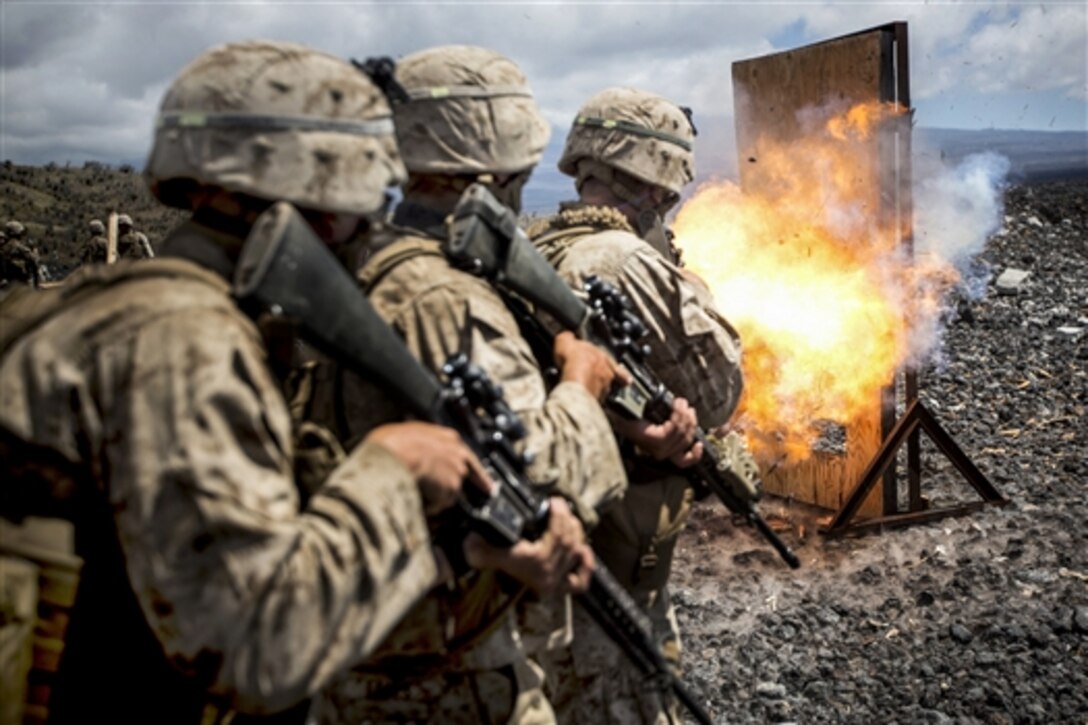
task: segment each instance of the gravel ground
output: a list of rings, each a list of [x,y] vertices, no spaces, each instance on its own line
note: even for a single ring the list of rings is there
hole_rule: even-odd
[[[1010,503],[967,516],[846,539],[828,539],[817,533],[815,513],[781,501],[765,500],[763,513],[783,526],[782,536],[800,554],[804,568],[791,572],[750,530],[735,527],[714,501],[700,503],[680,544],[672,587],[685,637],[685,679],[722,722],[952,722],[963,723],[1088,723],[1088,426],[1088,182],[1016,187],[1006,193],[1005,222],[978,261],[991,277],[981,298],[961,301],[948,326],[942,358],[921,370],[921,399]],[[923,492],[936,504],[977,500],[977,495],[931,447],[924,446]],[[1016,294],[1000,293],[997,281],[1009,267],[1030,272]]]

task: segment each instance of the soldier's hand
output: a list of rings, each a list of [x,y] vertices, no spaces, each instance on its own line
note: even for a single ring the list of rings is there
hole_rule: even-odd
[[[675,397],[670,419],[660,424],[653,424],[646,421],[619,420],[616,424],[619,432],[633,442],[641,450],[657,460],[669,460],[680,468],[685,468],[695,464],[702,457],[703,445],[695,442],[695,433],[698,423],[695,411],[685,399]]]
[[[383,425],[374,429],[367,437],[390,451],[415,476],[423,498],[425,514],[435,514],[453,505],[457,500],[465,480],[485,491],[491,491],[492,483],[476,456],[467,446],[456,431],[446,427],[423,422],[403,422]]]
[[[573,381],[581,384],[598,400],[602,400],[613,384],[630,384],[630,374],[604,351],[597,346],[579,339],[571,331],[564,331],[555,337],[553,353],[556,364],[560,368],[562,382]]]
[[[586,542],[584,529],[565,500],[554,496],[550,501],[551,512],[547,531],[536,541],[521,541],[509,549],[494,547],[474,533],[465,539],[464,548],[466,559],[471,566],[482,569],[491,568],[505,572],[543,596],[567,592],[581,593],[587,590],[594,563],[592,550]]]

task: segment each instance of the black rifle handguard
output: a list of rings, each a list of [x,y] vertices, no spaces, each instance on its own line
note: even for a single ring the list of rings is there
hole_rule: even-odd
[[[609,393],[608,406],[627,417],[661,424],[670,417],[674,396],[647,365],[650,350],[641,340],[648,332],[630,303],[620,291],[603,280],[592,276],[586,279],[583,290],[589,302],[583,302],[518,227],[515,214],[496,200],[482,184],[475,184],[467,189],[451,218],[449,240],[444,249],[453,264],[491,281],[504,297],[528,337],[537,339],[533,350],[543,351],[553,336],[539,318],[537,310],[545,311],[564,329],[570,330],[610,352],[632,374],[632,384]],[[702,428],[697,429],[696,439],[704,444],[704,462],[680,471],[696,486],[712,491],[728,509],[748,521],[774,548],[790,567],[799,568],[800,561],[788,546],[773,532],[755,508],[756,497],[748,493],[755,488],[728,476]]]
[[[479,457],[496,484],[490,496],[467,487],[460,500],[466,526],[497,546],[511,546],[524,539],[534,540],[546,530],[549,513],[548,497],[539,493],[523,474],[528,461],[513,445],[526,431],[503,399],[501,389],[463,356],[453,356],[444,367],[444,386],[412,355],[397,334],[381,319],[359,287],[292,206],[281,202],[264,213],[258,220],[244,246],[235,277],[235,296],[242,306],[267,310],[295,318],[307,340],[355,373],[381,381],[404,400],[416,415],[455,429]],[[589,592],[575,597],[647,676],[674,692],[699,723],[711,725],[711,718],[690,692],[667,669],[638,606],[600,562],[592,572]]]

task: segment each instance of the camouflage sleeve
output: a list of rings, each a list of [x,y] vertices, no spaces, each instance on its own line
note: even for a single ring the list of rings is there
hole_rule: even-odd
[[[441,285],[419,296],[414,304],[401,312],[394,325],[403,332],[410,349],[435,370],[454,352],[464,352],[502,387],[507,401],[522,419],[528,431],[525,449],[535,457],[528,473],[531,479],[543,485],[556,484],[559,492],[573,502],[586,524],[592,526],[597,521],[594,509],[621,495],[627,480],[609,421],[598,402],[580,384],[563,382],[547,394],[539,366],[514,319],[498,295],[484,282],[469,277],[463,285]]]
[[[702,286],[687,279],[682,271],[631,233],[612,231],[598,234],[577,244],[566,259],[578,268],[569,270],[578,274],[596,273],[619,287],[631,300],[637,312],[649,329],[650,366],[673,392],[693,404],[704,427],[711,428],[726,422],[735,410],[742,391],[740,336],[714,307],[711,293]]]
[[[106,460],[111,470],[110,493],[131,582],[149,623],[172,661],[209,679],[211,690],[227,695],[241,711],[268,712],[288,706],[321,688],[335,673],[365,658],[434,582],[437,575],[416,484],[408,471],[380,446],[364,443],[350,454],[301,513],[292,476],[288,412],[263,363],[263,353],[253,331],[220,312],[174,314],[144,328],[133,342],[131,384],[118,389],[116,430],[106,432]]]

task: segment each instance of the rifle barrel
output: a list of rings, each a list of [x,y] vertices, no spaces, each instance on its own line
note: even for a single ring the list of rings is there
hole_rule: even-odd
[[[575,598],[579,603],[636,665],[665,696],[670,689],[682,705],[700,725],[712,725],[713,721],[705,709],[679,678],[673,674],[669,664],[660,653],[649,620],[628,593],[607,569],[599,565],[593,571],[589,590]]]

